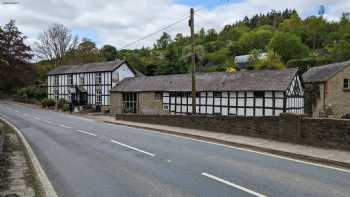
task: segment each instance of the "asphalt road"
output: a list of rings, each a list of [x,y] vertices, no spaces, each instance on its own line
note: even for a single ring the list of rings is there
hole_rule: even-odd
[[[92,196],[107,197],[132,197],[143,196],[147,197],[186,196],[205,196],[209,197],[224,196],[236,197],[245,196],[308,196],[329,196],[350,196],[350,171],[295,160],[223,145],[164,134],[154,131],[96,122],[92,120],[55,112],[36,109],[12,103],[0,102],[0,116],[8,120],[21,130],[31,145],[59,196],[70,197],[88,197]]]

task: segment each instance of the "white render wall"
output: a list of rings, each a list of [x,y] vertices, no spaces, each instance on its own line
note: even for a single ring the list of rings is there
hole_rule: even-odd
[[[126,78],[136,77],[135,76],[135,75],[127,65],[127,64],[124,63],[124,64],[114,71],[112,75],[113,79],[112,86],[114,87],[117,83],[118,82],[119,82],[125,79]]]
[[[197,107],[196,108],[197,113],[202,114],[234,115],[243,116],[277,116],[283,112],[284,108],[284,99],[285,97],[284,92],[268,92],[270,91],[263,92],[263,97],[255,97],[253,92],[249,91],[247,92],[239,91],[237,92],[220,92],[221,97],[214,97],[215,92],[200,92],[196,100]],[[163,107],[164,109],[168,108],[171,115],[172,114],[184,114],[192,112],[192,99],[189,93],[179,93],[181,92],[174,93],[164,92],[163,95]]]
[[[55,90],[58,90],[58,97],[59,99],[63,98],[69,101],[70,97],[70,92],[74,91],[75,88],[71,88],[68,82],[68,76],[71,75],[73,76],[73,86],[82,86],[88,93],[88,104],[96,105],[96,92],[97,88],[100,88],[102,92],[102,99],[100,104],[105,106],[110,104],[110,90],[119,82],[124,79],[128,77],[135,77],[135,75],[132,71],[127,65],[128,64],[124,64],[118,68],[113,72],[113,76],[118,76],[113,83],[112,78],[112,72],[103,72],[83,73],[64,74],[58,75],[48,75],[48,98],[55,99]],[[97,85],[96,80],[96,74],[101,73],[101,79],[102,83]],[[59,83],[55,85],[54,80],[55,77],[58,77]],[[81,84],[80,77],[84,78],[84,84]]]

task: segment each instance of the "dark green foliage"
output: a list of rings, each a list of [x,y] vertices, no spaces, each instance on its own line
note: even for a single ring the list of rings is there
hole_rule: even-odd
[[[280,11],[273,10],[265,14],[258,14],[250,18],[246,16],[244,19],[233,24],[228,24],[221,30],[201,28],[195,35],[196,49],[196,67],[199,72],[208,72],[230,70],[236,70],[234,60],[235,56],[251,54],[258,50],[261,54],[269,52],[268,58],[264,60],[257,60],[252,62],[250,69],[277,69],[284,68],[286,64],[290,67],[296,67],[300,69],[300,74],[306,71],[308,68],[328,63],[350,59],[350,14],[343,14],[339,22],[328,21],[321,16],[311,16],[304,19],[300,18],[296,10],[288,10]],[[190,72],[192,66],[191,57],[192,53],[191,46],[191,37],[182,33],[178,33],[172,38],[170,34],[164,32],[155,42],[153,47],[137,49],[124,49],[116,51],[114,47],[106,44],[102,49],[97,49],[95,44],[91,40],[85,39],[75,48],[67,53],[65,57],[66,63],[71,63],[78,64],[90,62],[109,61],[117,58],[127,60],[131,66],[146,75],[173,74]],[[41,80],[49,66],[38,66],[37,72]],[[0,61],[0,64],[6,64],[6,61]]]
[[[62,98],[58,100],[56,105],[57,107],[57,109],[62,109],[62,111],[65,107],[66,109],[68,105],[68,101],[65,99]]]
[[[105,59],[107,61],[112,61],[116,59],[117,57],[117,52],[116,48],[110,45],[106,45],[102,47],[101,51],[102,55]]]
[[[288,60],[287,67],[291,67],[298,68],[299,72],[300,76],[310,68],[316,66],[318,66],[328,64],[332,62],[331,58],[327,57],[307,57],[309,58],[297,59]]]
[[[341,40],[332,47],[334,48],[331,48],[331,52],[332,56],[335,61],[342,61],[349,60],[350,58],[350,42],[343,40]]]
[[[34,99],[39,101],[47,97],[46,88],[41,87],[29,86],[27,87],[19,88],[16,93],[17,95],[18,96],[24,99]]]
[[[241,47],[245,53],[248,53],[253,50],[266,50],[267,48],[267,46],[273,36],[273,32],[269,30],[261,30],[254,32],[254,31],[247,33],[243,34],[239,41],[238,41]]]
[[[305,57],[307,57],[309,53],[309,50],[306,45],[303,44],[300,38],[293,34],[289,33],[276,33],[276,34],[271,40],[269,44],[269,48],[274,52],[280,55],[283,62],[287,62],[291,59],[297,59]]]
[[[52,108],[56,105],[56,101],[52,99],[51,99],[46,98],[42,100],[41,103],[42,107],[45,108]]]
[[[34,73],[32,65],[30,63],[31,58],[32,60],[33,55],[29,46],[25,44],[26,37],[18,30],[13,19],[9,23],[4,26],[0,26],[0,90],[10,91],[16,88],[24,85],[29,83],[33,83],[34,79]]]

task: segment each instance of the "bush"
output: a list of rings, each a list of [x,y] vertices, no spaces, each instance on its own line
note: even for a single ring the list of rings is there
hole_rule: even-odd
[[[65,99],[62,98],[58,100],[57,103],[57,109],[63,109],[65,105],[69,104],[67,103],[69,102]]]
[[[42,100],[41,103],[42,107],[45,108],[50,108],[55,106],[56,105],[56,101],[52,99],[50,99],[46,98]]]
[[[25,87],[17,89],[17,93],[16,91],[17,96],[18,96],[22,98],[29,99],[33,99],[40,100],[47,97],[46,89],[44,88],[36,87],[32,86],[28,86],[30,87]]]
[[[62,111],[66,111],[64,112],[71,110],[69,108],[69,104],[67,103],[68,104],[64,104],[62,108]]]

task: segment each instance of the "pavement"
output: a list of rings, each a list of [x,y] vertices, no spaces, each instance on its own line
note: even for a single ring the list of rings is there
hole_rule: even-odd
[[[148,129],[155,130],[172,134],[190,137],[196,139],[200,139],[246,148],[252,149],[258,151],[280,155],[319,163],[348,168],[350,169],[350,152],[342,150],[328,149],[317,147],[284,142],[268,139],[222,133],[193,129],[154,124],[116,120],[115,117],[104,115],[90,116],[87,117],[108,123]]]
[[[161,133],[156,130],[130,127],[122,125],[108,124],[92,119],[33,108],[23,105],[0,101],[0,115],[18,128],[27,139],[56,191],[59,196],[74,196],[79,197],[102,196],[197,196],[261,196],[350,196],[350,170],[296,160],[225,145]]]

